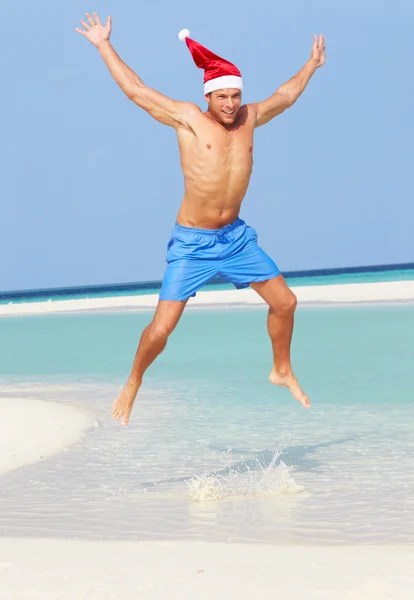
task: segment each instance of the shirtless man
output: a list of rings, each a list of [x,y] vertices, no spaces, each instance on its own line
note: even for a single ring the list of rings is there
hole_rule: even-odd
[[[86,37],[98,50],[115,81],[129,98],[158,121],[176,129],[185,183],[185,193],[168,246],[167,265],[158,304],[152,322],[143,331],[127,383],[113,405],[112,416],[124,425],[128,423],[132,407],[146,370],[166,346],[168,338],[175,328],[190,297],[214,276],[219,274],[238,288],[251,286],[269,306],[267,326],[273,349],[273,366],[269,376],[271,383],[288,388],[296,400],[306,408],[310,406],[309,398],[302,390],[292,370],[290,356],[296,298],[273,261],[257,244],[257,233],[239,218],[240,207],[248,186],[252,169],[253,134],[256,127],[262,126],[294,104],[306,87],[315,71],[326,61],[324,38],[315,36],[310,58],[299,72],[264,101],[246,105],[241,104],[242,79],[238,68],[190,39],[187,29],[180,32],[179,37],[186,42],[197,66],[205,69],[204,90],[208,108],[204,113],[195,104],[173,100],[145,85],[138,75],[122,61],[110,43],[111,16],[103,26],[94,12],[81,21],[83,28],[75,30]]]

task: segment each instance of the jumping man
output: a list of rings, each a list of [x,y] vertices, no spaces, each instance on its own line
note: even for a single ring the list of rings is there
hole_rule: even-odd
[[[209,108],[204,112],[195,104],[173,100],[145,85],[138,75],[122,61],[110,43],[111,16],[103,26],[96,12],[80,21],[84,29],[75,29],[96,47],[116,82],[128,97],[158,121],[176,129],[185,183],[185,192],[168,245],[166,260],[167,264],[157,307],[152,322],[143,331],[127,383],[113,405],[112,416],[126,425],[146,370],[166,346],[168,338],[175,328],[189,299],[214,276],[219,275],[239,288],[252,287],[269,306],[267,326],[273,349],[273,366],[268,379],[274,384],[287,387],[295,398],[307,409],[311,402],[300,386],[291,368],[290,353],[296,299],[273,260],[258,246],[256,231],[239,218],[240,207],[247,190],[252,170],[253,135],[255,128],[263,125],[293,105],[305,89],[315,71],[326,62],[324,37],[314,36],[311,56],[302,69],[266,100],[242,106],[242,77],[236,66],[213,53],[189,37],[189,30],[182,30],[178,38],[185,40],[196,65],[204,70],[204,96]]]

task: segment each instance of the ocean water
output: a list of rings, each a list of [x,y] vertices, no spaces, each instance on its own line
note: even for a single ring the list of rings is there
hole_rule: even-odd
[[[414,280],[414,264],[398,265],[336,269],[328,269],[317,271],[310,271],[283,273],[290,287],[298,286],[335,285],[339,284],[402,281]],[[53,301],[105,297],[158,294],[162,282],[144,282],[138,283],[86,286],[73,288],[60,288],[37,290],[29,290],[0,292],[0,304]],[[202,291],[225,290],[235,289],[233,285],[219,279],[208,282]]]
[[[312,409],[304,410],[285,390],[274,387],[266,379],[271,366],[271,350],[266,331],[266,312],[263,308],[187,311],[164,352],[149,370],[126,429],[111,420],[111,405],[126,379],[141,331],[151,319],[151,312],[87,313],[5,318],[0,321],[2,342],[0,349],[1,396],[32,397],[79,406],[93,415],[95,424],[76,445],[48,459],[8,473],[0,478],[0,535],[34,535],[97,539],[201,539],[210,541],[321,544],[364,543],[412,543],[414,539],[414,371],[413,366],[414,304],[298,307],[292,351],[293,365],[301,384],[312,400]]]

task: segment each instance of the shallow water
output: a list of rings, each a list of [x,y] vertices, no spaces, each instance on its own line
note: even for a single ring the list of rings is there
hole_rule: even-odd
[[[86,538],[193,539],[298,543],[409,543],[414,541],[414,435],[414,379],[412,352],[414,333],[414,305],[372,306],[298,308],[292,355],[297,376],[312,399],[312,410],[303,410],[285,391],[274,387],[266,380],[270,365],[270,345],[266,333],[264,308],[187,312],[160,359],[151,367],[127,429],[110,421],[110,407],[127,375],[139,335],[151,317],[150,313],[72,314],[2,319],[1,371],[4,381],[1,394],[42,398],[84,407],[95,415],[95,426],[73,447],[49,459],[11,472],[0,479],[0,534],[61,536]]]

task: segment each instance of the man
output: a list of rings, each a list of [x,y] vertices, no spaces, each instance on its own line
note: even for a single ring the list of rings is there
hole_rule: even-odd
[[[273,366],[269,378],[273,384],[287,387],[295,399],[307,408],[310,402],[293,373],[290,360],[290,346],[292,337],[296,299],[273,260],[257,245],[257,233],[239,218],[239,211],[249,183],[252,169],[253,136],[255,128],[265,124],[291,106],[302,93],[316,70],[326,61],[324,38],[315,36],[310,59],[300,71],[265,101],[247,105],[241,105],[242,78],[239,70],[231,63],[214,54],[190,38],[188,30],[181,30],[179,38],[185,40],[197,66],[204,69],[204,94],[209,107],[204,113],[195,104],[175,101],[148,87],[120,58],[110,43],[111,17],[102,25],[97,14],[93,13],[80,22],[85,29],[75,29],[96,46],[116,82],[128,97],[158,121],[176,129],[185,183],[185,193],[168,246],[166,268],[156,312],[150,325],[143,331],[127,383],[114,403],[112,415],[124,425],[128,423],[132,407],[146,370],[166,346],[168,338],[175,328],[189,299],[212,277],[219,274],[238,288],[250,286],[269,304],[268,330],[273,350]]]

